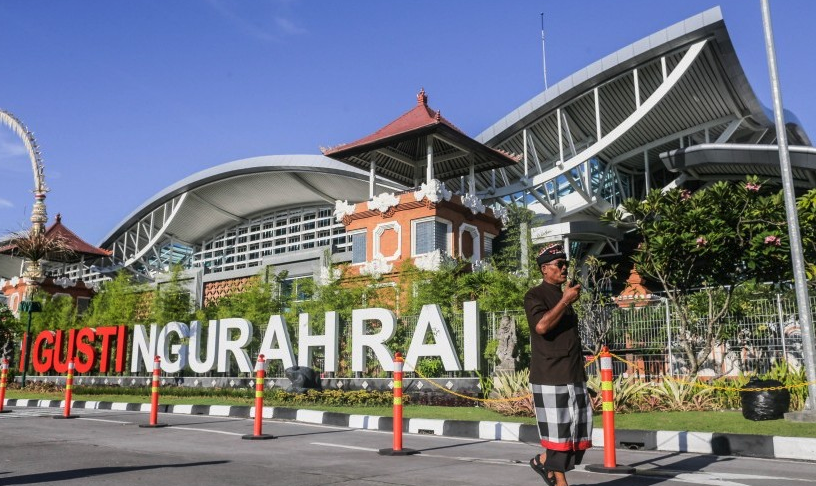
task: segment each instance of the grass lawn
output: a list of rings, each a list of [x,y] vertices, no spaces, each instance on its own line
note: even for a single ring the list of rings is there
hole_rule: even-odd
[[[716,411],[714,412],[662,412],[623,414],[616,414],[615,419],[616,429],[661,430],[707,432],[816,438],[816,423],[801,423],[778,420],[757,422],[745,419],[740,411]],[[403,414],[405,418],[419,418],[482,421],[498,421],[534,424],[535,420],[531,417],[507,417],[482,407],[446,407],[419,405],[406,405]],[[336,407],[321,405],[305,405],[300,407],[289,404],[280,404],[267,401],[265,405],[310,409],[362,415],[392,416],[392,407]],[[182,397],[176,397],[161,395],[160,404],[237,405],[251,406],[255,403],[253,399]],[[73,400],[142,403],[150,403],[150,397],[138,395],[86,395],[74,394]],[[17,398],[59,400],[64,398],[64,393],[33,393],[16,390],[7,390],[6,398]],[[601,416],[596,414],[594,422],[596,427],[602,427]]]

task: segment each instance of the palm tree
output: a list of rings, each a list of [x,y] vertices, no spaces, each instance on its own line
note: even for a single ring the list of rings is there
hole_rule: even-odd
[[[41,262],[45,260],[65,259],[71,257],[74,252],[68,245],[68,241],[63,236],[56,234],[48,234],[33,228],[13,233],[4,238],[3,244],[0,248],[0,252],[27,259],[26,269],[22,276],[28,285],[26,291],[28,296],[32,296],[37,286],[44,278]]]

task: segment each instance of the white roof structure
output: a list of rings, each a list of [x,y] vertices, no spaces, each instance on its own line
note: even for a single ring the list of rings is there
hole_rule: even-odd
[[[742,178],[751,173],[776,181],[779,175],[773,118],[751,89],[734,50],[719,8],[713,8],[637,41],[580,70],[521,105],[476,137],[479,142],[507,153],[524,154],[522,163],[477,174],[478,195],[488,203],[522,204],[538,213],[540,226],[533,229],[534,243],[559,238],[588,244],[581,251],[598,254],[615,253],[622,234],[597,222],[597,216],[629,197],[642,197],[650,190],[677,186],[699,187],[713,180]],[[284,155],[252,158],[228,163],[192,175],[155,195],[122,221],[98,246],[114,251],[114,258],[127,266],[141,265],[142,271],[161,268],[163,262],[180,260],[172,254],[176,245],[200,249],[201,242],[220,231],[277,208],[331,205],[337,200],[360,201],[368,198],[368,173],[320,155]],[[796,185],[809,188],[816,184],[816,152],[793,114],[785,113]],[[462,179],[444,181],[451,189],[464,191]],[[378,184],[399,189],[399,184],[381,179]]]
[[[579,234],[563,223],[592,220],[627,197],[643,197],[647,191],[684,184],[695,188],[711,180],[742,178],[751,173],[778,181],[779,169],[772,113],[762,106],[749,85],[735,53],[719,8],[713,8],[633,43],[571,75],[508,114],[476,138],[483,143],[505,151],[525,154],[522,165],[478,176],[482,197],[495,197],[497,202],[525,204],[541,215],[544,222],[559,224],[534,231],[534,241],[575,237],[614,244],[607,228],[598,227],[594,232],[583,223]],[[816,173],[810,141],[791,112],[785,114],[797,185],[813,187]],[[603,251],[596,244],[593,253]]]
[[[279,155],[257,157],[229,162],[194,174],[168,187],[152,197],[129,215],[105,237],[99,246],[113,251],[113,259],[125,267],[131,267],[147,276],[165,270],[170,263],[184,263],[183,258],[190,258],[189,250],[200,246],[201,241],[225,229],[248,221],[257,215],[267,213],[276,208],[300,208],[314,206],[333,207],[337,200],[359,201],[367,199],[369,177],[368,173],[320,155]],[[380,180],[382,186],[399,189],[400,185]]]

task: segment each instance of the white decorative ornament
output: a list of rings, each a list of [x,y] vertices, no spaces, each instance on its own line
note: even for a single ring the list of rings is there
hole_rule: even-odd
[[[19,277],[15,276],[16,277],[12,277],[10,281],[10,285],[15,288],[18,284],[20,280]]]
[[[493,209],[494,216],[498,218],[502,221],[502,223],[506,225],[508,222],[508,209],[502,206],[498,206]]]
[[[475,272],[480,272],[490,270],[491,268],[489,261],[485,260],[477,260],[473,262],[472,263],[472,271]]]
[[[444,183],[436,179],[432,179],[427,183],[422,183],[419,190],[414,193],[415,198],[417,201],[421,201],[426,197],[431,203],[436,203],[442,200],[449,201],[452,196],[452,192],[447,189]]]
[[[420,255],[415,258],[414,263],[418,269],[426,271],[438,271],[442,264],[442,255],[439,249]]]
[[[392,207],[399,205],[399,199],[394,193],[383,193],[373,197],[373,198],[367,202],[367,206],[369,210],[376,210],[382,213],[387,212]]]
[[[320,273],[319,277],[319,281],[320,285],[325,286],[329,285],[337,281],[341,276],[341,270],[338,268],[322,267]]]
[[[345,201],[336,200],[335,205],[334,215],[337,222],[341,222],[345,216],[354,214],[355,210],[355,204],[349,204],[346,199]]]
[[[54,284],[61,286],[62,288],[66,288],[74,286],[76,283],[76,281],[71,279],[67,277],[61,277],[54,280]]]
[[[1,278],[3,279],[0,279],[0,289],[1,289],[6,286],[7,280],[5,278]]]
[[[384,257],[378,256],[371,261],[360,266],[360,273],[363,275],[368,275],[379,279],[383,274],[391,273],[393,266],[385,261]]]
[[[484,213],[486,209],[480,198],[478,198],[475,194],[469,193],[462,196],[462,201],[463,205],[470,209],[473,214]]]

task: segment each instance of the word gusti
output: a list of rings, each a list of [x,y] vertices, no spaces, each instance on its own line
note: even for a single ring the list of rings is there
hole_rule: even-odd
[[[170,374],[188,368],[195,373],[205,373],[217,368],[217,372],[227,372],[231,358],[242,373],[252,373],[252,361],[246,350],[253,337],[253,324],[244,318],[228,318],[208,321],[205,351],[202,359],[203,325],[197,320],[188,325],[180,322],[171,322],[160,328],[157,324],[133,326],[130,372],[152,369],[154,356],[159,356],[161,370]],[[86,373],[97,368],[102,373],[110,371],[124,372],[128,328],[124,326],[107,326],[65,331],[41,331],[33,341],[32,356],[35,371],[65,373],[68,368],[68,356],[74,356],[76,373]],[[419,357],[440,357],[445,371],[479,371],[480,330],[478,305],[476,301],[463,303],[463,364],[459,359],[440,308],[435,303],[423,306],[405,357],[404,371],[412,371]],[[282,315],[271,315],[258,351],[268,361],[279,360],[286,369],[296,364],[310,367],[314,350],[322,347],[324,355],[324,372],[337,372],[339,357],[338,349],[340,320],[336,311],[325,312],[324,334],[312,334],[309,314],[299,314],[297,360],[286,322]],[[370,349],[384,370],[393,372],[393,356],[386,343],[395,336],[397,319],[392,311],[381,307],[352,310],[352,371],[363,372],[366,368],[366,348]],[[379,330],[371,335],[366,333],[366,322],[379,323]],[[111,361],[111,348],[115,341],[116,361]]]

